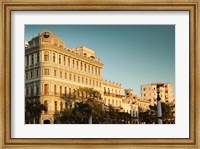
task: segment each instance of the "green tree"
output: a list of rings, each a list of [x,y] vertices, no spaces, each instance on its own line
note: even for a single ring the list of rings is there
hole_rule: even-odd
[[[146,111],[147,112],[142,112],[142,110],[139,114],[139,117],[140,123],[146,122],[144,123],[149,124],[153,124],[153,123],[157,124],[157,105],[153,105],[155,106],[149,106],[150,110]],[[162,111],[162,116],[163,124],[167,123],[167,122],[173,118],[173,112],[172,114],[170,105],[166,104],[163,102],[161,103]]]
[[[29,124],[29,123],[33,122],[31,123],[35,124],[37,119],[37,121],[39,121],[42,111],[45,110],[46,112],[45,106],[40,103],[40,100],[32,99],[25,99],[25,122]]]
[[[103,120],[103,116],[102,118],[103,113],[101,100],[101,96],[100,92],[97,91],[92,88],[80,87],[79,88],[74,90],[73,95],[69,96],[70,95],[63,96],[63,100],[64,98],[66,102],[72,104],[70,105],[74,105],[72,110],[71,111],[67,110],[57,113],[54,114],[55,119],[61,123],[80,123],[78,124],[90,123],[91,121],[91,119],[93,119],[93,123],[101,123],[101,120]],[[67,119],[69,120],[64,120]]]

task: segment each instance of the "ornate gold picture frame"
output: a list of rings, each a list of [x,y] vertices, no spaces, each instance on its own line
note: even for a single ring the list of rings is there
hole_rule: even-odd
[[[2,18],[0,39],[1,45],[0,59],[1,77],[0,99],[1,99],[0,109],[2,109],[0,121],[1,127],[1,147],[4,148],[45,148],[49,147],[54,148],[62,148],[66,147],[71,148],[88,148],[89,146],[92,148],[189,148],[187,149],[195,148],[199,148],[199,135],[200,131],[198,126],[200,122],[199,119],[199,72],[199,40],[200,36],[199,31],[199,13],[200,9],[198,0],[171,1],[153,0],[148,1],[146,0],[138,1],[140,0],[130,0],[124,1],[120,0],[100,1],[97,0],[93,1],[69,1],[71,0],[61,1],[45,0],[41,1],[17,0],[11,1],[3,0],[1,3],[1,18]],[[88,10],[93,11],[161,11],[189,11],[189,25],[190,29],[189,36],[189,92],[190,125],[190,131],[188,139],[175,138],[165,139],[160,138],[158,139],[133,139],[129,138],[123,139],[99,139],[95,138],[91,139],[45,139],[47,138],[39,139],[23,138],[17,139],[11,138],[11,66],[11,11],[26,11],[24,10],[33,11],[41,10],[44,11],[56,11],[54,10],[62,11],[84,11]]]

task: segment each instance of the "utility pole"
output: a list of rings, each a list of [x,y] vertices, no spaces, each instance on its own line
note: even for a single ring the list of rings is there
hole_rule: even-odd
[[[161,101],[160,94],[160,89],[161,85],[157,85],[157,112],[158,124],[162,124],[162,109],[160,99]]]

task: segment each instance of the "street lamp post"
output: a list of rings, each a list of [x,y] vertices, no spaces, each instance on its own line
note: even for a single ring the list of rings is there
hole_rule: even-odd
[[[161,102],[160,99],[161,101],[160,94],[160,87],[162,86],[157,85],[157,112],[158,124],[162,124],[162,113]]]

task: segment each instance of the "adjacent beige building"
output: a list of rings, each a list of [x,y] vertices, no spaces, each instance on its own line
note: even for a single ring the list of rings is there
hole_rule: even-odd
[[[122,105],[122,89],[121,84],[115,83],[110,81],[106,81],[106,80],[102,82],[102,84],[103,92],[102,97],[104,101],[104,104],[107,106],[112,105],[110,106],[117,107],[121,107]]]

